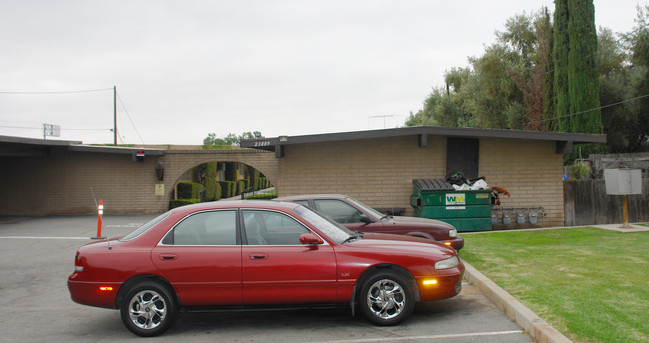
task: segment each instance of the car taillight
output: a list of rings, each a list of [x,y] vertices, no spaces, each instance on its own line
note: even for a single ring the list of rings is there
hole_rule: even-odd
[[[75,261],[74,272],[82,272],[84,268],[83,266],[83,262],[82,262],[80,257],[78,253],[77,253],[75,257]]]

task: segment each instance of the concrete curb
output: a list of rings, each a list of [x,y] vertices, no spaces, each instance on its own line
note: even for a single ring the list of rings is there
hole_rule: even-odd
[[[480,289],[486,297],[490,300],[509,317],[525,330],[526,330],[535,342],[546,343],[568,343],[572,341],[563,335],[526,307],[504,290],[464,260],[462,261],[466,268],[464,277],[467,281]]]

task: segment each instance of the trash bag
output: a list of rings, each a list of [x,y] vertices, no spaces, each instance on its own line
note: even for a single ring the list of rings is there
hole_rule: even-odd
[[[488,184],[482,179],[480,179],[471,184],[470,190],[482,190],[488,188]]]
[[[456,172],[447,176],[447,182],[453,185],[457,185],[460,186],[468,183],[466,178],[465,178],[463,173],[459,171]]]

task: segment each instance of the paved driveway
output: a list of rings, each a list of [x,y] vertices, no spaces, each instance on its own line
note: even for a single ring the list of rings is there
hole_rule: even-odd
[[[89,237],[96,233],[96,215],[16,219],[0,218],[0,341],[15,342],[95,342],[126,341],[143,342],[144,339],[134,336],[122,326],[118,311],[78,305],[70,300],[66,284],[67,276],[71,273],[77,248],[90,241]],[[462,293],[454,298],[434,303],[419,305],[411,318],[401,325],[392,327],[379,327],[372,325],[360,316],[352,317],[349,309],[304,309],[273,311],[220,312],[196,312],[182,313],[173,327],[162,336],[152,339],[157,342],[337,342],[343,343],[384,342],[531,342],[530,338],[475,288],[465,283]],[[151,215],[105,215],[104,220],[104,233],[112,237],[126,234],[155,216]]]

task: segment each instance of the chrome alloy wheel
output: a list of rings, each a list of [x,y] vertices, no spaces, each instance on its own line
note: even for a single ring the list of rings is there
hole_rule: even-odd
[[[373,315],[382,319],[390,319],[398,316],[404,309],[406,305],[406,295],[404,290],[398,283],[393,280],[387,279],[381,279],[371,285],[367,294],[367,305]]]
[[[167,305],[164,298],[158,292],[151,290],[144,290],[134,295],[129,302],[129,312],[128,312],[131,322],[138,328],[146,330],[154,329],[163,323],[167,314]]]

